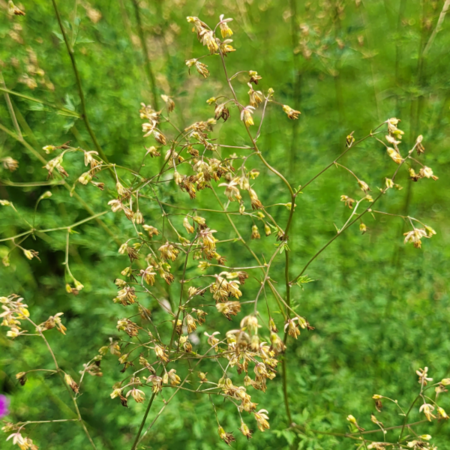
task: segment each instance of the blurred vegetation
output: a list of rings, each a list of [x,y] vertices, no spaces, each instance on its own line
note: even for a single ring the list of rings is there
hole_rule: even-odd
[[[145,150],[138,110],[140,103],[154,101],[136,15],[137,6],[158,94],[172,95],[177,105],[173,115],[182,127],[214,115],[206,99],[226,89],[218,59],[209,60],[210,80],[186,69],[185,60],[204,54],[185,17],[192,14],[213,25],[221,14],[233,18],[235,52],[226,59],[230,72],[253,69],[262,75],[261,89],[274,88],[277,100],[303,112],[299,121],[289,122],[280,108],[270,108],[258,143],[269,163],[285,174],[294,187],[304,184],[345,150],[345,138],[352,130],[358,140],[391,116],[400,118],[406,144],[412,147],[418,134],[424,135],[425,160],[440,180],[410,181],[405,170],[397,180],[404,189],[390,192],[376,205],[378,210],[417,217],[434,228],[438,236],[424,242],[422,250],[402,244],[407,225],[397,217],[365,215],[368,232],[361,236],[357,225],[345,232],[306,271],[314,281],[292,291],[299,312],[317,329],[303,333],[288,349],[288,389],[293,419],[302,429],[289,429],[282,400],[281,376],[269,384],[267,393],[256,392],[254,401],[270,412],[271,429],[248,441],[237,431],[240,421],[228,403],[215,402],[219,419],[237,438],[234,448],[348,449],[352,441],[316,432],[347,432],[346,415],[353,414],[365,428],[371,428],[372,394],[384,394],[408,406],[419,390],[414,370],[427,365],[436,381],[449,376],[450,318],[448,276],[450,272],[449,229],[450,223],[449,78],[450,16],[444,20],[440,32],[434,33],[445,1],[353,1],[197,0],[135,1],[76,0],[59,3],[62,20],[75,50],[91,125],[109,161],[138,170]],[[38,233],[20,245],[38,251],[41,261],[29,261],[8,241],[0,242],[1,258],[11,251],[9,267],[0,266],[1,296],[14,292],[24,297],[37,321],[63,311],[68,336],[48,334],[62,367],[74,376],[110,337],[118,338],[116,323],[124,311],[111,301],[117,291],[113,281],[127,263],[116,251],[133,225],[110,212],[101,217],[105,228],[92,221],[82,224],[70,238],[70,268],[85,287],[76,297],[67,293],[64,267],[66,232]],[[0,240],[27,230],[38,198],[49,188],[54,196],[40,203],[35,218],[38,229],[68,226],[91,215],[63,185],[23,187],[19,183],[45,182],[47,174],[36,154],[46,157],[41,147],[72,141],[70,145],[96,149],[82,121],[16,95],[8,96],[27,146],[18,141],[7,101],[0,101],[0,159],[9,155],[20,162],[17,172],[0,172],[0,198],[13,202],[18,211],[1,207]],[[7,2],[0,0],[0,65],[5,88],[80,113],[76,82],[50,0],[17,2],[27,16],[7,16]],[[29,337],[11,341],[0,333],[0,391],[11,399],[11,421],[74,418],[68,394],[53,377],[31,376],[23,388],[15,380],[16,372],[52,365],[46,350]],[[333,167],[299,195],[289,243],[292,254],[291,272],[294,276],[347,219],[350,211],[339,201],[342,194],[353,196],[358,188],[347,171]],[[127,410],[108,396],[120,376],[118,362],[107,358],[102,362],[103,377],[87,377],[79,407],[100,449],[130,448],[146,404],[132,404]],[[219,439],[210,401],[183,391],[172,401],[152,429],[142,448],[164,449],[175,448],[200,449],[227,448]],[[394,168],[382,145],[369,139],[345,155],[345,163],[377,192]],[[89,447],[77,423],[27,426],[28,433],[41,448],[76,450]],[[255,183],[264,206],[290,201],[278,180],[255,162],[262,174]],[[107,201],[114,196],[113,185],[104,172],[105,191],[79,185],[76,191],[96,214],[108,210]],[[247,144],[235,110],[227,123],[216,128],[216,139],[232,145]],[[433,443],[445,449],[450,439],[450,429],[442,423],[420,425],[419,432],[433,435]],[[229,264],[252,264],[251,256],[237,243],[221,248]],[[236,237],[225,218],[218,214],[211,226],[224,239]],[[140,205],[148,222],[160,226],[161,214],[157,204]],[[83,170],[81,159],[67,156],[70,187]],[[273,237],[250,243],[259,256],[274,252]],[[391,404],[378,417],[386,424],[398,426],[402,421]],[[168,190],[167,201],[191,208],[189,198]],[[197,204],[204,208],[215,204],[211,192],[201,192]],[[151,159],[142,170],[143,177],[159,171],[159,162]],[[238,227],[245,239],[250,239],[251,225],[237,218]],[[251,300],[259,285],[250,279],[243,294]],[[287,208],[273,207],[274,218],[286,222]],[[150,420],[164,403],[158,396]],[[238,94],[245,96],[248,89],[243,78]],[[180,286],[173,285],[168,295],[176,296]],[[284,262],[274,269],[283,278]],[[1,448],[14,448],[2,439]],[[421,420],[416,410],[411,420]],[[148,305],[157,316],[157,305]],[[448,398],[441,405],[450,408]]]

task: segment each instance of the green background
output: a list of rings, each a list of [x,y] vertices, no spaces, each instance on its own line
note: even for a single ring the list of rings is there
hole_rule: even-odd
[[[375,411],[371,395],[384,394],[408,407],[419,391],[415,370],[426,365],[435,381],[450,376],[449,297],[449,180],[450,16],[430,43],[444,1],[240,1],[140,1],[140,11],[158,94],[172,95],[177,105],[172,115],[181,128],[214,115],[206,99],[228,92],[217,56],[206,60],[212,76],[205,80],[193,69],[189,76],[185,60],[205,54],[185,18],[193,14],[214,27],[222,13],[231,18],[235,51],[227,57],[228,71],[255,70],[262,76],[259,89],[274,88],[276,100],[302,111],[299,120],[291,123],[277,105],[270,105],[258,144],[268,162],[285,174],[294,187],[304,184],[345,149],[345,138],[352,130],[358,140],[390,117],[398,117],[404,134],[403,155],[421,133],[424,137],[424,161],[440,179],[411,182],[405,168],[397,179],[404,189],[391,191],[378,202],[376,209],[396,214],[409,214],[434,228],[438,235],[424,242],[421,251],[403,243],[402,234],[410,229],[399,217],[364,216],[368,231],[362,236],[357,224],[338,238],[305,272],[315,281],[291,292],[298,310],[316,329],[288,342],[288,390],[294,422],[307,428],[303,434],[288,429],[282,398],[281,375],[271,382],[266,393],[252,392],[252,399],[269,411],[271,428],[248,441],[238,432],[239,417],[230,404],[215,400],[220,422],[238,438],[233,448],[349,449],[353,442],[311,431],[348,432],[347,414],[353,414],[362,426],[371,430],[370,413]],[[133,232],[131,223],[109,212],[102,219],[112,233],[108,234],[93,221],[80,226],[70,238],[70,268],[86,288],[77,296],[66,294],[64,266],[66,232],[48,233],[21,245],[39,251],[41,261],[27,261],[19,250],[12,251],[10,267],[0,266],[0,296],[14,292],[24,297],[37,323],[61,310],[68,332],[65,338],[53,330],[47,333],[62,367],[76,378],[82,367],[110,337],[119,338],[115,323],[127,313],[112,301],[117,291],[113,281],[127,264],[115,241],[124,242]],[[139,104],[153,100],[131,0],[70,1],[58,2],[63,21],[75,49],[91,124],[109,160],[137,170],[150,140],[142,140]],[[25,17],[8,17],[6,1],[0,1],[1,70],[8,89],[80,112],[75,80],[50,0],[22,1]],[[29,337],[8,341],[5,328],[0,335],[0,390],[11,399],[9,421],[73,418],[69,396],[54,378],[31,374],[25,387],[18,386],[14,373],[52,365],[43,345]],[[343,169],[332,167],[299,195],[289,242],[293,277],[348,218],[350,211],[339,201],[342,194],[359,197],[356,181]],[[99,449],[130,448],[145,407],[130,401],[128,410],[109,398],[111,386],[123,376],[115,358],[107,357],[102,364],[103,378],[87,378],[78,404]],[[156,423],[141,448],[166,449],[200,449],[227,448],[220,440],[209,399],[180,392]],[[47,173],[29,150],[0,129],[0,157],[11,156],[21,164],[14,174],[0,168],[0,198],[12,201],[20,213],[1,207],[0,239],[28,230],[24,218],[31,221],[36,200],[50,187],[27,188],[8,186],[8,181],[16,183],[45,182]],[[43,156],[42,146],[67,142],[85,149],[95,149],[82,121],[56,114],[52,109],[11,96],[24,139]],[[380,143],[369,139],[350,151],[341,162],[371,186],[373,197],[396,167]],[[63,186],[52,186],[53,197],[40,203],[35,226],[42,228],[64,227],[90,216]],[[76,450],[89,447],[77,424],[27,426],[26,430],[41,448]],[[262,170],[254,186],[264,206],[290,201],[284,186],[254,158],[247,166]],[[227,123],[216,126],[214,135],[222,144],[249,145],[236,108]],[[107,185],[105,192],[79,185],[76,191],[96,213],[108,210],[107,202],[116,195],[105,172],[99,176]],[[202,191],[194,202],[169,184],[161,194],[167,203],[218,209],[211,192]],[[219,247],[228,264],[253,265],[252,258],[239,242]],[[424,424],[416,430],[435,436],[432,442],[446,448],[450,433],[445,423]],[[235,237],[224,215],[205,216],[220,240]],[[243,312],[230,324],[216,316],[198,332],[205,346],[203,332],[238,327]],[[84,170],[79,154],[64,158],[70,186]],[[160,227],[162,218],[157,203],[140,204],[147,223]],[[255,252],[268,258],[274,252],[274,236],[250,243]],[[393,406],[388,404],[378,417],[388,427],[402,423]],[[0,102],[0,123],[11,131],[15,130],[3,98]],[[284,261],[280,256],[272,274],[283,293]],[[237,225],[246,240],[250,240],[252,222],[238,217]],[[259,286],[252,279],[243,289],[243,300],[252,300]],[[269,209],[279,223],[286,222],[288,212],[283,206]],[[245,76],[235,82],[241,101],[248,99]],[[161,163],[149,159],[141,175],[155,174]],[[167,320],[158,307],[147,300],[155,319]],[[44,75],[32,75],[33,52]],[[39,84],[33,91],[23,82],[25,73]],[[12,249],[11,242],[0,242],[1,257]],[[179,287],[175,282],[166,295],[176,298]],[[163,404],[158,396],[150,420]],[[421,420],[416,407],[410,420]],[[442,407],[450,409],[450,402],[444,397]],[[133,178],[123,171],[125,184]],[[197,273],[193,262],[187,274]],[[214,366],[203,370],[216,373]]]

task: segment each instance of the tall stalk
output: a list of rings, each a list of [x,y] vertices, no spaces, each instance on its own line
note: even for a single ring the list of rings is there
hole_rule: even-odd
[[[139,4],[138,0],[131,0],[134,8],[135,16],[137,25],[137,29],[141,44],[147,75],[152,93],[152,100],[156,110],[159,110],[158,102],[158,98],[155,79],[150,58],[149,54],[146,40],[143,28]]]
[[[76,79],[76,83],[82,111],[81,117],[85,124],[87,130],[91,138],[98,153],[105,162],[109,162],[95,135],[93,131],[89,121],[86,107],[86,103],[82,87],[80,74],[79,73],[75,57],[75,53],[73,48],[70,44],[68,40],[67,35],[63,26],[60,14],[57,5],[56,0],[52,0],[52,2],[57,20],[65,43],[66,48],[70,58],[73,71]]]

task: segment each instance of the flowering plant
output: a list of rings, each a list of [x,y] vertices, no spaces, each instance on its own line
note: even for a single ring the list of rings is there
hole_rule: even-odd
[[[236,439],[217,414],[220,398],[233,405],[240,424],[239,431],[249,440],[252,436],[251,425],[263,432],[270,428],[270,412],[254,400],[254,396],[266,391],[268,383],[281,375],[287,422],[290,428],[296,429],[286,388],[288,381],[287,347],[303,330],[314,331],[313,327],[291,300],[292,289],[312,281],[305,273],[312,262],[346,230],[357,222],[362,233],[368,229],[362,218],[369,214],[400,217],[412,227],[405,235],[405,242],[420,248],[423,240],[433,237],[435,231],[420,220],[375,209],[375,205],[388,191],[402,189],[396,179],[400,170],[408,170],[412,180],[437,179],[432,170],[418,159],[425,150],[422,136],[418,136],[412,148],[403,150],[399,118],[389,118],[362,137],[346,136],[342,153],[310,180],[301,185],[295,185],[266,159],[267,149],[260,148],[258,141],[270,108],[279,108],[288,120],[299,120],[301,112],[278,101],[275,89],[263,86],[263,76],[248,68],[230,75],[228,61],[233,51],[231,19],[221,16],[213,28],[197,17],[186,18],[208,54],[185,61],[188,69],[195,69],[206,80],[210,75],[206,58],[218,58],[227,89],[204,101],[210,106],[212,114],[181,129],[171,115],[177,105],[173,97],[162,94],[163,108],[143,103],[139,111],[145,145],[142,166],[147,159],[157,161],[150,176],[141,176],[141,171],[117,165],[107,159],[90,126],[80,82],[79,95],[83,111],[81,115],[94,143],[95,150],[51,143],[42,148],[46,155],[55,155],[49,160],[41,156],[48,178],[56,178],[74,194],[82,196],[84,189],[95,188],[105,192],[105,204],[121,220],[126,221],[127,239],[118,243],[118,253],[123,260],[123,271],[114,275],[118,293],[111,301],[123,307],[123,315],[117,318],[116,329],[120,338],[110,338],[84,366],[77,380],[61,367],[46,336],[52,328],[65,335],[66,329],[59,311],[39,324],[32,319],[24,299],[14,294],[1,298],[3,310],[1,317],[10,339],[36,335],[45,343],[54,367],[17,373],[17,380],[24,385],[30,372],[44,370],[59,377],[71,397],[76,417],[91,446],[96,449],[95,439],[85,424],[77,404],[86,376],[102,377],[102,360],[115,357],[121,369],[109,394],[111,400],[128,407],[130,402],[145,403],[145,411],[133,437],[132,450],[136,449],[149,435],[152,426],[176,394],[187,391],[206,397],[216,418],[219,437],[228,445]],[[341,195],[341,200],[350,210],[346,221],[326,244],[316,252],[299,273],[291,274],[290,232],[294,216],[301,207],[299,197],[314,181],[331,167],[341,168],[355,179],[353,196]],[[358,144],[369,139],[381,145],[392,160],[392,168],[379,187],[371,187],[342,161]],[[66,233],[65,269],[67,294],[77,295],[85,286],[71,273],[69,257],[70,238],[75,228],[90,220],[99,220],[105,211],[66,227],[54,229],[36,229],[33,222],[28,231],[8,238],[29,260],[38,258],[38,252],[21,244],[29,236],[59,231]],[[356,419],[350,414],[347,419],[354,428],[346,437],[357,439],[361,448],[403,447],[404,430],[413,428],[407,422],[408,414],[403,412],[405,419],[399,439],[392,443],[368,441]],[[276,176],[288,201],[276,205],[264,205],[260,193],[263,175]],[[233,140],[223,144],[215,131],[219,124],[225,129],[228,121],[240,121],[247,140],[244,146]],[[4,430],[19,448],[38,448],[24,432],[30,422],[5,424]],[[428,377],[426,368],[419,373],[421,386],[420,397],[424,402],[420,408],[427,420],[437,419],[433,413],[436,407],[441,419],[447,418],[444,410],[424,395]],[[70,176],[63,160],[70,155],[81,155],[86,170],[70,186],[65,179]],[[228,262],[221,248],[232,245],[254,257],[251,267]],[[260,239],[273,239],[274,251],[261,256],[252,242]],[[217,215],[226,216],[233,238],[214,228]],[[148,425],[148,418],[156,397],[165,395],[164,405]],[[54,6],[78,81],[76,63],[54,0]],[[404,444],[411,448],[429,448],[426,437],[420,436]],[[216,205],[216,209],[200,208],[196,202],[199,196],[206,196]],[[275,279],[272,268],[284,259],[285,270],[283,279]],[[5,168],[13,172],[19,163],[8,156],[2,161]],[[281,220],[269,210],[271,206],[287,211],[286,220]],[[245,97],[239,95],[238,84],[250,87]],[[173,189],[184,200],[170,203]],[[445,392],[443,379],[437,386],[439,394]],[[384,396],[373,396],[379,409]],[[45,192],[36,203],[51,197],[51,192]],[[149,214],[153,205],[159,209],[159,216]],[[0,200],[4,207],[16,208],[7,200]],[[177,285],[177,294],[162,298]],[[374,415],[373,422],[384,431],[383,425]],[[234,325],[221,332],[228,320]],[[247,226],[245,234],[236,223]]]

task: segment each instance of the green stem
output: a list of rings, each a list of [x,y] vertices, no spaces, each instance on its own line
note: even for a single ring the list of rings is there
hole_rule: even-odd
[[[87,115],[86,104],[84,95],[81,83],[81,80],[77,66],[75,57],[74,50],[69,43],[66,33],[63,26],[59,11],[57,7],[56,0],[52,0],[52,2],[57,19],[71,62],[76,81],[79,96],[81,104],[81,108],[82,112],[81,117],[85,124],[87,130],[94,144],[97,151],[102,159],[106,162],[108,162],[108,160],[97,140],[97,139],[92,129]]]
[[[298,26],[297,7],[296,0],[289,0],[291,16],[291,27],[292,47],[294,71],[294,81],[293,104],[295,110],[300,110],[301,86],[301,79],[302,75],[299,68],[299,56],[294,52],[299,43],[298,34]],[[297,151],[296,153],[295,148],[298,138],[299,121],[295,119],[292,123],[292,133],[291,146],[289,156],[289,178],[292,179],[295,173]]]
[[[29,143],[12,132],[1,124],[0,125],[0,129],[19,142],[26,148],[39,160],[46,166],[47,162]],[[121,241],[120,241],[115,233],[101,220],[97,217],[95,220],[109,236],[111,236],[115,242],[119,245],[121,245]],[[90,207],[75,191],[73,195],[81,204],[86,211],[92,216],[96,215],[94,211]],[[61,180],[65,187],[70,193],[72,188],[65,180]]]
[[[146,421],[147,417],[149,413],[153,402],[156,395],[154,392],[153,394],[146,409],[143,419],[141,422],[139,429],[133,444],[132,449],[132,450],[136,449],[139,442],[139,439]]]
[[[4,92],[4,93],[16,96],[20,98],[26,99],[26,100],[44,105],[45,105],[60,112],[66,114],[64,115],[72,116],[80,119],[80,115],[75,112],[70,110],[66,108],[62,108],[58,107],[55,105],[45,101],[41,100],[25,95],[19,93],[5,88],[0,87],[0,91]]]
[[[158,98],[156,88],[156,83],[154,75],[152,68],[147,45],[143,29],[138,0],[132,0],[134,8],[137,25],[138,32],[141,43],[145,64],[148,79],[151,87],[153,99],[153,104],[156,110],[160,109],[158,108]]]

